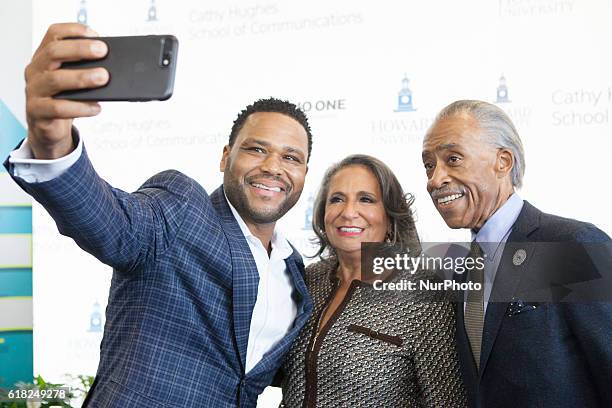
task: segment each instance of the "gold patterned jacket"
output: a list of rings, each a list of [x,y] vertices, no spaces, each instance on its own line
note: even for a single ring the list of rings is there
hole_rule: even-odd
[[[380,290],[381,284],[374,285],[356,280],[352,282],[345,298],[318,334],[316,330],[321,315],[333,297],[339,280],[335,277],[337,262],[332,259],[317,262],[306,268],[305,279],[314,303],[313,315],[292,346],[281,369],[283,398],[281,408],[310,407],[465,407],[467,403],[459,372],[455,340],[455,320],[453,304],[448,301],[444,293],[432,291],[404,290]],[[423,279],[430,276],[424,273],[397,272],[384,281],[398,283]]]

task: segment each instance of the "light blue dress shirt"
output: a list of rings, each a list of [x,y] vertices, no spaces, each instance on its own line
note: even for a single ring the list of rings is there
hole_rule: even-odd
[[[483,250],[485,263],[484,278],[484,312],[486,313],[487,306],[490,296],[497,271],[505,245],[515,223],[523,207],[523,200],[515,192],[485,223],[477,233],[472,232],[472,240],[476,240]]]

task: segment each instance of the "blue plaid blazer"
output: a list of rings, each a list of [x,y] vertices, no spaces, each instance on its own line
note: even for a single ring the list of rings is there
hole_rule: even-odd
[[[48,182],[29,184],[18,178],[13,178],[20,186],[42,204],[54,219],[61,233],[74,239],[79,246],[113,268],[113,273],[97,375],[85,405],[91,407],[255,407],[258,396],[271,382],[288,348],[307,320],[312,309],[312,303],[303,280],[302,258],[296,251],[285,261],[294,285],[299,314],[288,334],[246,375],[244,366],[251,318],[258,287],[258,272],[247,242],[231,212],[221,187],[209,196],[199,184],[178,171],[166,171],[153,176],[135,192],[130,194],[112,187],[97,176],[84,150],[81,158],[61,176]],[[8,159],[4,164],[12,174]]]

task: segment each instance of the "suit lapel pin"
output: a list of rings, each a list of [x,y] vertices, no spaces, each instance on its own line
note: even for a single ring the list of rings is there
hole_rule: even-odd
[[[523,249],[519,249],[517,250],[516,250],[513,256],[513,264],[516,266],[520,266],[525,260],[527,256],[527,252]]]

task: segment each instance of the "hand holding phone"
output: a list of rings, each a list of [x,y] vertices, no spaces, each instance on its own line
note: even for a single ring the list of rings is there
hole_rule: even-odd
[[[58,93],[68,90],[102,87],[108,82],[109,74],[105,68],[90,68],[69,70],[60,68],[61,64],[69,61],[90,60],[103,58],[108,50],[106,43],[92,39],[99,35],[86,26],[75,23],[63,23],[50,26],[40,45],[34,54],[30,63],[25,69],[26,91],[26,117],[28,125],[28,142],[36,159],[53,159],[64,156],[74,149],[71,133],[71,126],[74,118],[95,116],[100,112],[100,105],[96,102],[73,101],[53,98]],[[65,39],[70,37],[83,37],[78,39]]]
[[[64,62],[60,68],[75,70],[98,67],[104,67],[110,74],[110,79],[105,86],[93,89],[66,90],[54,96],[58,98],[87,101],[138,101],[167,100],[172,96],[178,49],[178,41],[173,35],[149,35],[147,36],[108,37],[100,37],[96,39],[105,43],[109,52],[101,59],[92,61],[88,60]]]
[[[131,101],[166,100],[172,95],[178,47],[178,42],[174,36],[102,37],[85,25],[73,23],[52,24],[25,70],[26,88],[26,116],[28,124],[28,142],[36,159],[52,159],[65,156],[74,149],[71,132],[73,118],[96,116],[101,109],[97,101]]]

